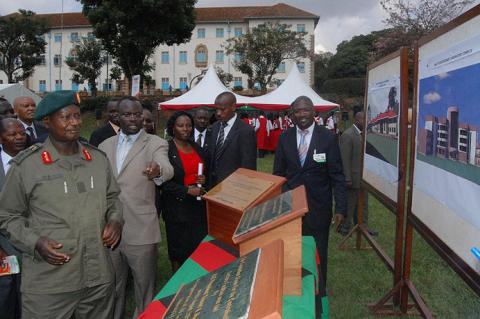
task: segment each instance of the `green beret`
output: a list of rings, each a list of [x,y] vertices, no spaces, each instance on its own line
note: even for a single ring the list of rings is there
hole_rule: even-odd
[[[34,119],[36,120],[40,120],[49,115],[67,106],[71,105],[75,105],[79,106],[80,102],[80,98],[77,92],[70,90],[60,90],[58,91],[52,92],[45,95],[45,96],[37,106]]]

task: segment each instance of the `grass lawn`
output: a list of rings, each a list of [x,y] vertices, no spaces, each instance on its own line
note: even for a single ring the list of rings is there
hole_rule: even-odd
[[[341,251],[337,249],[338,244],[342,238],[339,234],[331,231],[329,247],[328,290],[331,318],[347,319],[354,318],[378,318],[370,314],[366,305],[377,301],[392,288],[393,277],[377,256],[373,250],[361,251]],[[480,299],[460,278],[428,245],[421,236],[415,233],[413,244],[412,267],[411,279],[425,301],[427,305],[437,318],[461,318],[469,319],[480,318]],[[378,241],[393,259],[395,220],[393,214],[386,209],[370,195],[369,204],[369,223],[371,227],[379,231]],[[172,275],[168,258],[165,239],[159,244],[156,285],[158,292]],[[273,155],[268,155],[264,158],[258,160],[258,170],[271,174],[273,163]],[[133,287],[130,282],[128,287],[127,314],[126,318],[131,318],[134,309],[133,294]],[[81,135],[88,138],[95,125],[87,114],[84,118],[84,127]],[[161,229],[164,239],[165,229],[162,221]],[[354,240],[349,243],[354,246]]]

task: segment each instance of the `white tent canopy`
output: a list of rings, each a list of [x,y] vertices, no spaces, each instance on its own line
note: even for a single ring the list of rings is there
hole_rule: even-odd
[[[278,88],[267,94],[252,98],[248,105],[257,108],[265,110],[276,110],[287,109],[296,98],[300,96],[308,96],[312,101],[316,111],[321,112],[332,110],[339,107],[339,105],[323,99],[304,81],[295,63],[288,76]]]
[[[23,96],[27,96],[32,98],[37,105],[41,100],[41,97],[31,91],[21,84],[17,83],[12,83],[14,84],[0,84],[0,97],[7,99],[13,106],[13,102],[16,97]]]
[[[199,83],[189,91],[178,97],[164,102],[158,103],[162,110],[187,110],[202,106],[213,106],[216,97],[223,92],[229,91],[217,76],[214,66],[210,65],[209,69]],[[252,98],[239,95],[234,93],[237,99],[237,104],[242,105],[249,104]]]

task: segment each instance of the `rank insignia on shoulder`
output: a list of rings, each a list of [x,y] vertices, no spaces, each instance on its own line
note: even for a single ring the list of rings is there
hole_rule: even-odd
[[[90,161],[92,160],[92,156],[91,155],[88,151],[88,150],[84,148],[83,150],[83,154],[86,161]]]
[[[53,162],[52,158],[49,152],[45,151],[44,150],[41,154],[41,157],[44,164],[47,165],[52,164]]]

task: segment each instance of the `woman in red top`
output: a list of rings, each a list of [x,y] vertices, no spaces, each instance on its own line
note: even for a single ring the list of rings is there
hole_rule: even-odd
[[[180,266],[192,253],[207,233],[205,202],[199,197],[204,194],[205,173],[198,175],[198,168],[201,163],[205,169],[205,158],[203,150],[192,140],[193,122],[192,116],[186,112],[180,111],[172,115],[167,123],[167,133],[174,138],[169,141],[169,149],[168,154],[170,162],[174,169],[174,177],[169,181],[162,184],[162,213],[166,228],[168,252],[173,271],[177,270]]]

